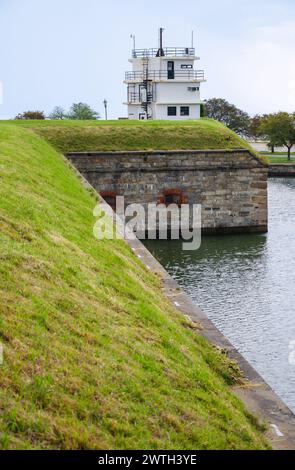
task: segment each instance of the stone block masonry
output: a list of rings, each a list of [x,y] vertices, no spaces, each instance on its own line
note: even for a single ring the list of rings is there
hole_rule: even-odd
[[[146,204],[153,203],[202,204],[202,233],[263,232],[267,232],[267,188],[268,168],[254,155],[246,149],[238,149],[226,151],[220,150],[192,151],[153,151],[97,152],[67,153],[66,156],[77,169],[102,196],[113,206],[116,195],[125,196],[125,204],[136,203]]]
[[[286,164],[275,164],[269,165],[269,177],[280,177],[278,178],[287,177],[295,177],[295,165],[293,164],[288,163]]]

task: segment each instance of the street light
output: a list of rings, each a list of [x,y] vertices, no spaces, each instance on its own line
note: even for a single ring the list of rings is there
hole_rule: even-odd
[[[107,120],[108,119],[107,110],[107,104],[108,104],[106,99],[105,98],[103,102],[105,109],[105,119]]]

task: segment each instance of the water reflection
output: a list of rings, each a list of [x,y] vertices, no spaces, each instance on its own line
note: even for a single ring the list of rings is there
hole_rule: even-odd
[[[265,235],[244,235],[209,237],[203,237],[201,249],[195,252],[185,252],[181,250],[181,243],[176,241],[147,241],[146,245],[195,301],[202,308],[218,327],[256,368],[267,381],[295,412],[295,366],[289,365],[289,342],[295,339],[295,291],[294,287],[295,269],[295,179],[275,179],[269,181],[269,233]]]

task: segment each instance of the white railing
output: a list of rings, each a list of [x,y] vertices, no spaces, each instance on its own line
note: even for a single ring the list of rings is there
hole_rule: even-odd
[[[141,71],[129,72],[125,72],[125,81],[129,81],[131,82],[138,81],[140,82],[146,80],[156,81],[165,80],[173,80],[196,81],[204,81],[204,70],[184,70],[164,71],[160,71],[150,70],[146,72]]]
[[[195,57],[195,49],[187,47],[170,47],[161,49],[157,48],[143,49],[134,49],[132,52],[132,58],[141,58],[164,57]]]

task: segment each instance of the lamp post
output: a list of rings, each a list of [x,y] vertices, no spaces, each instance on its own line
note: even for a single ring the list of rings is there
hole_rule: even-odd
[[[107,110],[107,104],[108,104],[106,99],[105,98],[103,102],[105,109],[105,119],[107,120],[108,119]]]

